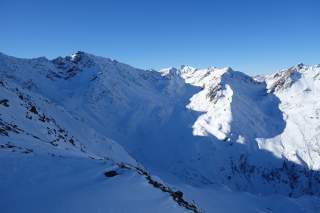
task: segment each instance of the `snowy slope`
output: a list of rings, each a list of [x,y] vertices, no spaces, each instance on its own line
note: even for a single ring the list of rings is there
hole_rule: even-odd
[[[268,84],[268,89],[273,91],[281,101],[280,108],[284,115],[284,119],[286,123],[286,127],[283,132],[276,137],[265,140],[261,139],[259,143],[261,147],[271,151],[278,156],[283,156],[290,160],[303,165],[311,169],[318,170],[320,169],[320,154],[319,150],[320,146],[320,72],[320,65],[311,66],[300,64],[298,65],[270,76],[267,76],[266,80]]]
[[[21,180],[16,177],[25,176],[32,180],[42,176],[44,188],[36,189],[32,196],[37,197],[46,190],[58,189],[49,198],[59,202],[55,197],[68,193],[75,199],[63,202],[63,206],[52,206],[52,213],[76,209],[86,212],[94,206],[94,211],[129,212],[134,208],[138,212],[151,211],[179,212],[187,210],[181,201],[172,199],[174,190],[182,190],[187,203],[193,200],[201,211],[242,212],[315,212],[319,211],[320,180],[319,165],[320,139],[319,108],[320,66],[298,65],[287,70],[257,79],[229,68],[216,68],[198,69],[188,66],[164,69],[159,72],[140,70],[113,60],[82,52],[78,52],[70,56],[49,60],[45,58],[20,59],[0,54],[0,111],[1,167],[8,168],[8,172],[0,174],[6,180],[1,185],[3,195],[10,194],[11,198],[0,205],[10,210],[9,203],[18,197],[22,200],[23,192],[31,190],[27,180]],[[160,191],[139,171],[120,169],[120,175],[110,178],[110,182],[104,182],[103,172],[109,167],[114,168],[121,162],[142,168],[161,178],[163,183],[174,188]],[[61,183],[68,184],[68,188],[59,188],[56,176],[61,177]],[[14,190],[13,182],[21,183],[21,190]],[[76,206],[76,202],[81,199],[89,201]],[[40,211],[36,204],[30,207],[32,211]],[[21,207],[11,211],[20,212],[25,204],[21,203]],[[221,200],[230,200],[235,208],[230,207],[230,203]],[[111,187],[110,191],[101,189],[101,187]],[[122,199],[123,192],[129,196]],[[117,196],[107,196],[111,193]]]
[[[25,88],[19,78],[7,77],[1,79],[0,136],[1,177],[0,192],[0,207],[5,212],[68,212],[72,211],[83,212],[129,212],[134,209],[139,212],[187,212],[186,208],[178,204],[169,192],[164,192],[150,184],[148,179],[134,170],[122,169],[117,164],[123,163],[140,167],[132,157],[116,142],[100,134],[79,118],[74,116],[68,112],[58,103],[44,97],[40,94]],[[108,178],[103,174],[108,171],[116,171],[119,175]],[[28,82],[35,81],[43,76],[33,76],[32,80],[26,78]],[[37,91],[40,87],[36,86],[33,88]]]

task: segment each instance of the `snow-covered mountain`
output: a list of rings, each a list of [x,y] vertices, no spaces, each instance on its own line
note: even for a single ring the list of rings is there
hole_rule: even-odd
[[[252,77],[230,68],[216,68],[198,69],[188,66],[169,68],[158,71],[137,69],[113,60],[81,52],[68,56],[49,60],[45,58],[20,59],[0,53],[0,166],[0,207],[7,212],[151,212],[320,212],[320,65],[311,66],[300,64],[268,76]]]

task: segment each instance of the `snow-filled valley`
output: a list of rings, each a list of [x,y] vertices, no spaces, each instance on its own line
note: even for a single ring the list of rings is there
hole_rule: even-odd
[[[138,69],[111,59],[95,56],[81,51],[72,55],[49,60],[45,58],[22,59],[0,54],[0,208],[3,213],[28,212],[174,212],[306,212],[315,213],[320,211],[320,65],[307,65],[299,64],[270,75],[253,77],[228,67],[199,69],[184,65],[179,68],[167,68],[159,71]]]

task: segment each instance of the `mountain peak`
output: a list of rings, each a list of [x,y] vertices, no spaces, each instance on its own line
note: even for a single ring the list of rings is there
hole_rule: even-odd
[[[82,62],[84,61],[88,61],[92,60],[92,59],[94,56],[90,54],[83,51],[78,51],[74,53],[69,56],[70,57],[70,61],[75,62],[73,63],[78,63],[82,61]]]
[[[225,70],[227,72],[235,71],[230,67],[228,66],[226,67],[224,67],[223,70]]]
[[[88,54],[84,53],[86,52],[80,51],[78,51],[76,52],[72,54],[71,53],[71,57],[70,55],[72,61],[78,61],[82,57]]]
[[[177,68],[173,67],[170,67],[162,69],[161,68],[160,72],[162,76],[165,76],[178,74],[178,70],[179,71]]]

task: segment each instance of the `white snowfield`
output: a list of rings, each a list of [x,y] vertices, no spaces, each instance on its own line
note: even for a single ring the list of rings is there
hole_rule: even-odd
[[[185,65],[180,68],[169,68],[158,71],[137,69],[113,60],[81,52],[68,56],[49,60],[45,58],[22,59],[0,54],[0,210],[5,213],[30,212],[138,212],[247,212],[320,212],[320,65],[311,66],[300,64],[268,76],[252,77],[230,68],[216,68],[198,69]]]

